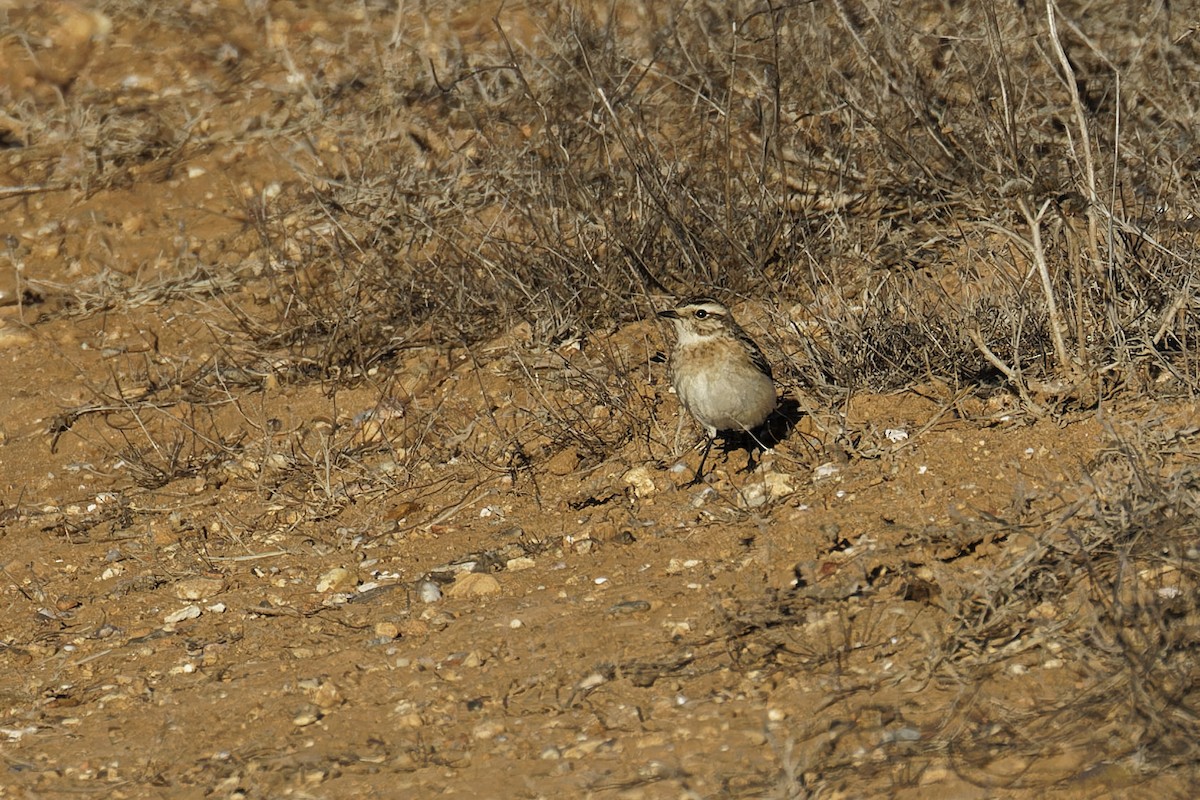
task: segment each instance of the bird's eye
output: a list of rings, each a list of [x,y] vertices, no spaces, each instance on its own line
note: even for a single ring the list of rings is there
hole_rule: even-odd
[[[698,319],[703,319],[708,316],[708,312],[703,309],[699,309],[694,312],[694,316]]]

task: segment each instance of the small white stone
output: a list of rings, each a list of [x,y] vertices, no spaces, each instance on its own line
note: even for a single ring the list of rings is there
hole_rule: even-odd
[[[680,638],[691,632],[691,626],[689,622],[685,621],[676,621],[668,620],[663,623],[664,628],[666,628],[670,637],[674,639]]]
[[[442,599],[442,593],[438,584],[430,580],[424,580],[419,583],[417,589],[417,593],[420,600],[425,603],[433,603]]]
[[[305,727],[313,724],[320,719],[320,714],[316,708],[310,706],[300,711],[293,719],[293,725],[297,727]]]
[[[606,683],[608,679],[601,672],[593,672],[580,681],[578,688],[582,690],[586,690],[591,689]]]
[[[909,438],[909,434],[904,429],[885,429],[884,435],[889,441],[896,442],[901,442],[906,440]]]
[[[756,508],[765,504],[768,498],[764,486],[758,483],[754,483],[745,488],[741,494],[742,499],[747,508]]]
[[[473,737],[478,740],[484,741],[492,739],[499,735],[505,731],[505,727],[503,723],[499,721],[490,720],[479,723],[472,730]]]
[[[318,593],[325,593],[336,590],[340,591],[350,588],[354,583],[354,575],[348,569],[341,567],[335,567],[322,575],[319,579],[315,588]]]
[[[19,741],[23,736],[37,733],[39,729],[35,726],[28,726],[23,728],[16,728],[0,727],[0,735],[4,736],[10,741]]]
[[[169,624],[177,623],[186,620],[198,618],[202,613],[200,607],[194,604],[190,604],[165,616],[164,623]]]
[[[831,462],[827,462],[818,466],[814,469],[813,476],[814,480],[819,480],[828,478],[836,475],[839,471],[838,467]]]
[[[638,466],[627,471],[622,478],[623,482],[632,487],[636,496],[641,497],[646,497],[651,496],[657,492],[657,488],[652,478],[649,469],[644,466]]]

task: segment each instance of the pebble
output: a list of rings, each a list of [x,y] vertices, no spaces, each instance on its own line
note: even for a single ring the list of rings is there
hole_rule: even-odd
[[[391,622],[379,622],[374,625],[374,634],[379,637],[390,640],[397,638],[400,634],[400,630],[399,626]]]
[[[630,601],[625,601],[614,605],[609,609],[609,613],[614,614],[629,614],[645,612],[650,610],[652,606],[650,602],[642,600],[634,600]]]
[[[491,740],[505,731],[505,727],[503,723],[495,720],[490,720],[479,723],[472,730],[472,737],[482,741]]]
[[[0,307],[7,306],[17,305],[21,297],[21,293],[16,271],[7,269],[0,272]]]
[[[425,603],[433,603],[441,600],[443,595],[441,590],[438,584],[431,580],[421,580],[417,586],[417,594],[420,600]]]
[[[768,494],[773,498],[778,498],[795,493],[795,488],[788,476],[782,473],[772,471],[766,473],[763,477],[763,481],[766,486]]]
[[[7,348],[23,346],[33,341],[33,336],[26,330],[9,325],[0,324],[0,348]]]
[[[691,624],[686,621],[680,621],[668,620],[663,622],[663,627],[667,629],[669,637],[673,639],[679,639],[691,632]]]
[[[666,574],[671,575],[676,575],[702,565],[703,561],[696,559],[687,559],[671,558],[666,569]]]
[[[596,739],[592,740],[586,740],[566,749],[562,753],[562,758],[573,760],[578,760],[590,756],[602,747],[611,746],[612,740],[603,740]]]
[[[813,472],[813,480],[819,480],[829,478],[837,474],[839,470],[837,466],[831,462],[827,462],[815,468]]]
[[[223,581],[215,578],[196,577],[182,579],[173,586],[174,593],[177,598],[187,600],[200,600],[208,598],[222,591],[224,587]]]
[[[416,712],[410,712],[398,715],[395,719],[395,727],[403,729],[420,729],[425,727],[425,723],[420,714]]]
[[[638,466],[627,471],[622,478],[623,482],[632,487],[636,496],[641,497],[648,497],[657,493],[657,488],[651,476],[649,469],[644,466]]]
[[[111,19],[99,12],[90,11],[62,3],[55,13],[57,25],[47,32],[47,55],[40,59],[39,72],[43,79],[60,86],[65,86],[75,78],[90,58],[96,41],[104,39],[112,30]]]
[[[453,623],[455,618],[452,614],[430,608],[421,614],[421,619],[427,626],[427,630],[435,631],[439,631],[443,630]],[[406,629],[402,629],[405,635],[410,635]]]
[[[599,672],[593,672],[579,682],[578,688],[582,690],[588,690],[599,686],[607,682],[608,678],[603,674]]]
[[[305,727],[313,724],[318,721],[321,717],[319,710],[314,705],[307,705],[294,716],[292,721],[294,726],[299,727]]]
[[[453,653],[447,656],[438,663],[437,668],[441,669],[457,667],[472,668],[479,667],[483,662],[482,658],[478,651],[470,651],[468,652],[459,652]]]
[[[164,617],[164,623],[169,624],[174,624],[183,621],[198,618],[202,613],[200,607],[194,604],[190,604],[182,608],[169,614]]]
[[[457,598],[494,596],[501,593],[501,586],[498,580],[490,575],[479,573],[470,573],[459,576],[447,590],[449,596]]]
[[[567,447],[557,453],[549,459],[546,465],[546,469],[550,474],[558,476],[564,476],[574,472],[579,463],[579,455],[577,450],[572,447]]]
[[[430,632],[430,627],[425,621],[413,619],[406,619],[401,621],[396,625],[399,631],[398,636],[411,638],[427,636]]]
[[[530,569],[536,566],[536,562],[533,558],[526,556],[518,556],[510,559],[506,561],[506,570],[510,572],[517,572]]]
[[[769,740],[766,734],[760,730],[755,729],[742,731],[742,734],[748,744],[754,747],[760,747],[766,745]]]
[[[319,708],[325,710],[332,709],[344,703],[344,698],[337,685],[331,682],[325,682],[319,686],[313,694],[313,703]]]
[[[325,593],[333,591],[344,591],[354,587],[356,578],[352,571],[342,567],[335,567],[322,575],[316,585],[316,592]]]
[[[777,499],[792,494],[796,489],[784,474],[773,472],[768,472],[762,476],[762,481],[749,484],[742,493],[743,501],[747,508],[756,508],[771,500]]]
[[[77,598],[70,595],[62,595],[56,600],[55,605],[57,611],[62,612],[66,612],[79,607],[83,603]]]
[[[921,732],[916,728],[907,726],[903,726],[893,731],[886,732],[881,739],[885,742],[913,742],[920,741],[921,737]]]

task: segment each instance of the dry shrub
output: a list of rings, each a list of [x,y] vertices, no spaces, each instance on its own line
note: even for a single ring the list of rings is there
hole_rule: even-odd
[[[335,79],[309,87],[317,101],[308,134],[371,144],[309,168],[311,192],[285,202],[286,214],[260,213],[267,261],[286,270],[301,262],[335,277],[329,281],[282,283],[277,336],[264,344],[300,347],[322,364],[359,367],[392,357],[406,342],[439,341],[473,344],[525,320],[544,345],[648,313],[659,293],[717,292],[807,305],[824,331],[820,370],[840,384],[889,389],[931,377],[962,385],[999,375],[1041,411],[1091,402],[1122,385],[1140,389],[1166,371],[1188,388],[1194,373],[1182,344],[1194,339],[1188,278],[1192,240],[1171,227],[1191,205],[1179,167],[1187,157],[1188,104],[1164,92],[1193,90],[1178,81],[1159,81],[1192,63],[1191,36],[1173,40],[1168,19],[1156,20],[1141,49],[1130,45],[1144,28],[1141,13],[1121,8],[1089,17],[1086,32],[1067,5],[1053,15],[1075,76],[1066,82],[1043,6],[958,7],[839,4],[766,8],[740,4],[647,11],[635,28],[619,14],[599,19],[558,10],[539,20],[539,37],[527,36],[523,7],[467,40],[450,27],[435,62],[404,46],[355,55]],[[336,223],[307,234],[284,223],[306,216]]]
[[[299,32],[255,50],[223,40],[222,26],[244,20],[227,10],[155,11],[156,24],[197,31],[201,58],[222,67],[220,90],[252,85],[265,109],[239,130],[211,133],[259,141],[265,128],[302,181],[247,201],[244,217],[259,239],[254,267],[211,268],[249,291],[224,295],[233,367],[252,370],[286,361],[286,380],[360,383],[376,368],[394,369],[418,346],[473,347],[526,323],[533,349],[603,338],[617,326],[647,317],[666,294],[715,293],[803,311],[808,326],[796,327],[793,313],[769,332],[787,364],[780,374],[847,389],[891,390],[931,381],[955,387],[1007,385],[1036,414],[1060,414],[1123,391],[1194,391],[1197,374],[1190,351],[1197,334],[1191,278],[1195,89],[1184,77],[1199,60],[1196,43],[1165,10],[1047,4],[885,4],[845,1],[771,6],[740,3],[605,7],[602,11],[496,4],[494,17],[439,8],[400,15],[370,4],[336,33]],[[71,184],[91,190],[170,170],[212,144],[178,101],[164,95],[125,105],[80,83],[56,107],[13,105],[31,141],[24,156],[46,182],[66,163]],[[595,459],[648,436],[633,361],[613,358],[606,383],[584,382],[594,403],[622,409],[625,428],[584,444]],[[121,24],[144,24],[135,5],[106,8]],[[548,438],[562,442],[573,414],[554,412]],[[256,25],[267,23],[264,6],[247,8]]]

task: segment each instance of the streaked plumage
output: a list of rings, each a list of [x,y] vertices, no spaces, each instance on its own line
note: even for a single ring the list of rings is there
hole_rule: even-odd
[[[721,432],[748,432],[763,424],[776,407],[777,397],[770,364],[757,345],[733,318],[726,306],[710,298],[700,297],[687,300],[675,308],[659,312],[658,316],[672,321],[677,338],[669,360],[669,376],[682,405],[703,427],[710,442]]]

